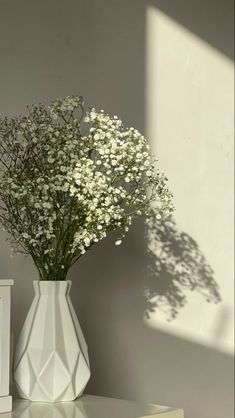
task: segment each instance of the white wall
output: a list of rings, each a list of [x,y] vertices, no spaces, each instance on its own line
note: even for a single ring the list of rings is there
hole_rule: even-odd
[[[108,239],[90,252],[73,269],[70,276],[73,280],[73,299],[89,345],[93,375],[88,387],[89,392],[185,407],[187,418],[232,417],[232,357],[231,353],[232,333],[232,257],[233,253],[232,220],[232,63],[229,52],[230,26],[227,19],[231,12],[232,2],[213,2],[216,6],[214,11],[211,0],[194,2],[179,0],[177,9],[168,1],[115,0],[22,1],[0,0],[0,115],[24,113],[25,103],[46,102],[56,97],[76,93],[86,96],[88,104],[94,104],[121,116],[127,123],[145,131],[166,172],[175,195],[176,219],[181,245],[186,236],[196,254],[194,277],[197,287],[192,292],[182,286],[181,275],[161,274],[155,270],[156,277],[149,277],[146,265],[158,260],[147,256],[142,222],[138,221],[121,248],[113,247]],[[13,329],[16,337],[33,296],[31,281],[37,275],[30,260],[19,257],[10,260],[8,245],[1,234],[0,265],[1,277],[13,277],[16,282],[13,295]],[[220,286],[221,302],[217,304],[205,302],[216,292],[216,283]],[[162,310],[169,312],[175,307],[179,314],[170,323]],[[184,249],[174,242],[180,263],[184,257]],[[220,22],[222,30],[218,37],[218,27],[213,22]],[[149,296],[144,295],[144,288],[150,288]]]
[[[234,252],[233,237],[233,116],[234,112],[233,99],[234,81],[233,62],[215,49],[151,5],[147,12],[147,70],[146,109],[147,133],[152,145],[169,177],[175,197],[177,225],[192,236],[200,243],[200,247],[214,269],[216,280],[220,287],[222,302],[218,305],[208,304],[203,296],[192,293],[188,295],[189,302],[186,308],[182,310],[176,322],[166,327],[171,332],[180,332],[199,341],[227,352],[233,352],[233,292],[233,256]],[[222,320],[222,328],[217,336],[217,329]],[[154,317],[150,324],[154,326]]]

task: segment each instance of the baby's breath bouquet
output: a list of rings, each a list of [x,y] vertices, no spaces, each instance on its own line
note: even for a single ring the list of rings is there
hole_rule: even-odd
[[[119,245],[136,216],[143,215],[150,216],[150,208],[158,219],[172,212],[172,196],[166,184],[166,176],[156,168],[156,161],[151,155],[145,138],[134,128],[126,129],[116,116],[112,117],[102,111],[98,112],[93,108],[85,110],[82,96],[73,96],[53,101],[50,106],[40,105],[29,107],[27,116],[0,119],[0,221],[10,236],[13,249],[31,255],[39,272],[41,280],[65,280],[69,269],[90,247],[105,237],[111,231],[115,231],[115,244]]]

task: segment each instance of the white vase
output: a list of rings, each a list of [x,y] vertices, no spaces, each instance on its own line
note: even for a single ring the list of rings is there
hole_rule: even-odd
[[[90,377],[90,369],[87,346],[69,296],[71,285],[71,281],[34,281],[35,296],[29,311],[18,341],[16,346],[14,366],[14,376],[20,396],[33,401],[49,402],[68,401],[73,400],[82,394]]]

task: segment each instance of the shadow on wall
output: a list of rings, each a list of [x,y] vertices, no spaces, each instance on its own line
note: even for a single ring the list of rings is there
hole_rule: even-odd
[[[222,4],[220,0],[199,0],[195,1],[181,0],[174,1],[170,0],[149,0],[149,4],[150,4],[163,12],[175,21],[184,26],[191,32],[198,36],[208,43],[208,44],[217,49],[231,59],[234,59],[234,40],[233,36],[234,28],[234,0],[223,0]]]
[[[174,319],[187,302],[187,290],[198,292],[203,296],[208,303],[212,302],[216,303],[220,302],[221,298],[218,285],[215,279],[213,270],[207,261],[196,241],[186,233],[179,230],[174,219],[170,217],[164,221],[153,220],[146,229],[142,219],[136,220],[135,229],[122,245],[123,249],[115,251],[113,243],[114,237],[109,237],[100,244],[90,250],[88,256],[83,257],[77,265],[77,270],[85,258],[95,257],[95,264],[91,263],[92,273],[102,271],[103,280],[108,281],[112,287],[116,288],[113,281],[116,276],[118,281],[117,286],[123,286],[123,291],[128,291],[130,284],[135,285],[135,279],[142,278],[136,282],[141,284],[141,296],[143,300],[139,317],[149,317],[152,312],[163,310],[170,321]],[[120,271],[127,281],[124,284],[120,277]],[[96,258],[97,252],[101,252],[101,259]],[[73,278],[75,273],[73,269]],[[102,252],[106,252],[106,256]]]
[[[148,318],[150,313],[160,309],[166,313],[169,319],[176,317],[178,311],[187,303],[185,290],[196,291],[203,295],[208,302],[218,302],[221,300],[218,286],[215,280],[213,271],[195,240],[185,232],[179,230],[173,218],[170,218],[164,221],[152,221],[149,226],[147,233],[148,245],[148,274],[146,277],[146,288],[145,292],[146,306],[146,315]]]
[[[211,416],[232,416],[232,357],[213,349],[149,328],[144,321],[144,317],[157,309],[164,309],[172,319],[186,303],[185,290],[189,288],[204,294],[207,300],[218,302],[220,298],[218,288],[212,271],[201,252],[197,243],[186,233],[178,231],[174,220],[169,220],[165,225],[157,223],[151,231],[155,239],[154,246],[158,248],[159,253],[154,253],[153,246],[149,255],[144,237],[144,225],[139,219],[121,247],[114,247],[112,236],[105,240],[83,257],[71,273],[73,284],[72,298],[77,310],[81,325],[86,332],[86,337],[89,348],[92,371],[92,377],[87,389],[89,393],[167,404],[185,408],[187,418],[208,418],[208,411],[211,410]],[[214,393],[219,393],[224,402],[213,402]],[[151,302],[154,295],[155,303]]]

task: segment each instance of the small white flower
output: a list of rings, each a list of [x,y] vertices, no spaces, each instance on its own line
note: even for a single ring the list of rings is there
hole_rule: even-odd
[[[122,241],[123,240],[119,239],[115,241],[115,245],[117,245],[117,246],[122,244]]]
[[[43,202],[42,204],[43,208],[48,209],[52,208],[51,207],[51,204],[48,202]]]
[[[62,241],[60,245],[68,248],[68,254],[75,255],[84,254],[92,244],[104,238],[110,230],[119,231],[121,237],[114,243],[119,246],[135,217],[141,214],[149,214],[147,205],[151,200],[156,202],[154,209],[158,220],[162,214],[169,214],[173,211],[172,197],[166,185],[166,179],[163,173],[154,169],[156,160],[152,160],[146,140],[135,128],[125,128],[117,116],[112,117],[102,111],[98,112],[93,108],[88,111],[83,121],[88,124],[86,132],[82,127],[81,122],[76,114],[81,114],[82,98],[75,96],[57,100],[44,110],[40,105],[37,109],[38,118],[29,110],[28,116],[15,122],[14,129],[19,125],[19,132],[15,137],[16,150],[26,156],[31,145],[35,151],[27,163],[29,169],[26,176],[21,176],[21,161],[16,158],[17,164],[12,164],[12,175],[5,174],[0,167],[0,195],[5,193],[12,201],[11,208],[3,214],[9,213],[9,220],[19,218],[18,230],[23,230],[24,235],[13,231],[17,240],[30,246],[41,256],[41,249],[46,248],[44,261],[42,252],[42,262],[47,272],[52,271],[58,239]],[[60,260],[61,270],[67,271],[69,266],[64,262],[66,254],[60,249],[61,258]],[[0,120],[0,128],[10,133],[9,124],[4,128],[5,121]]]

